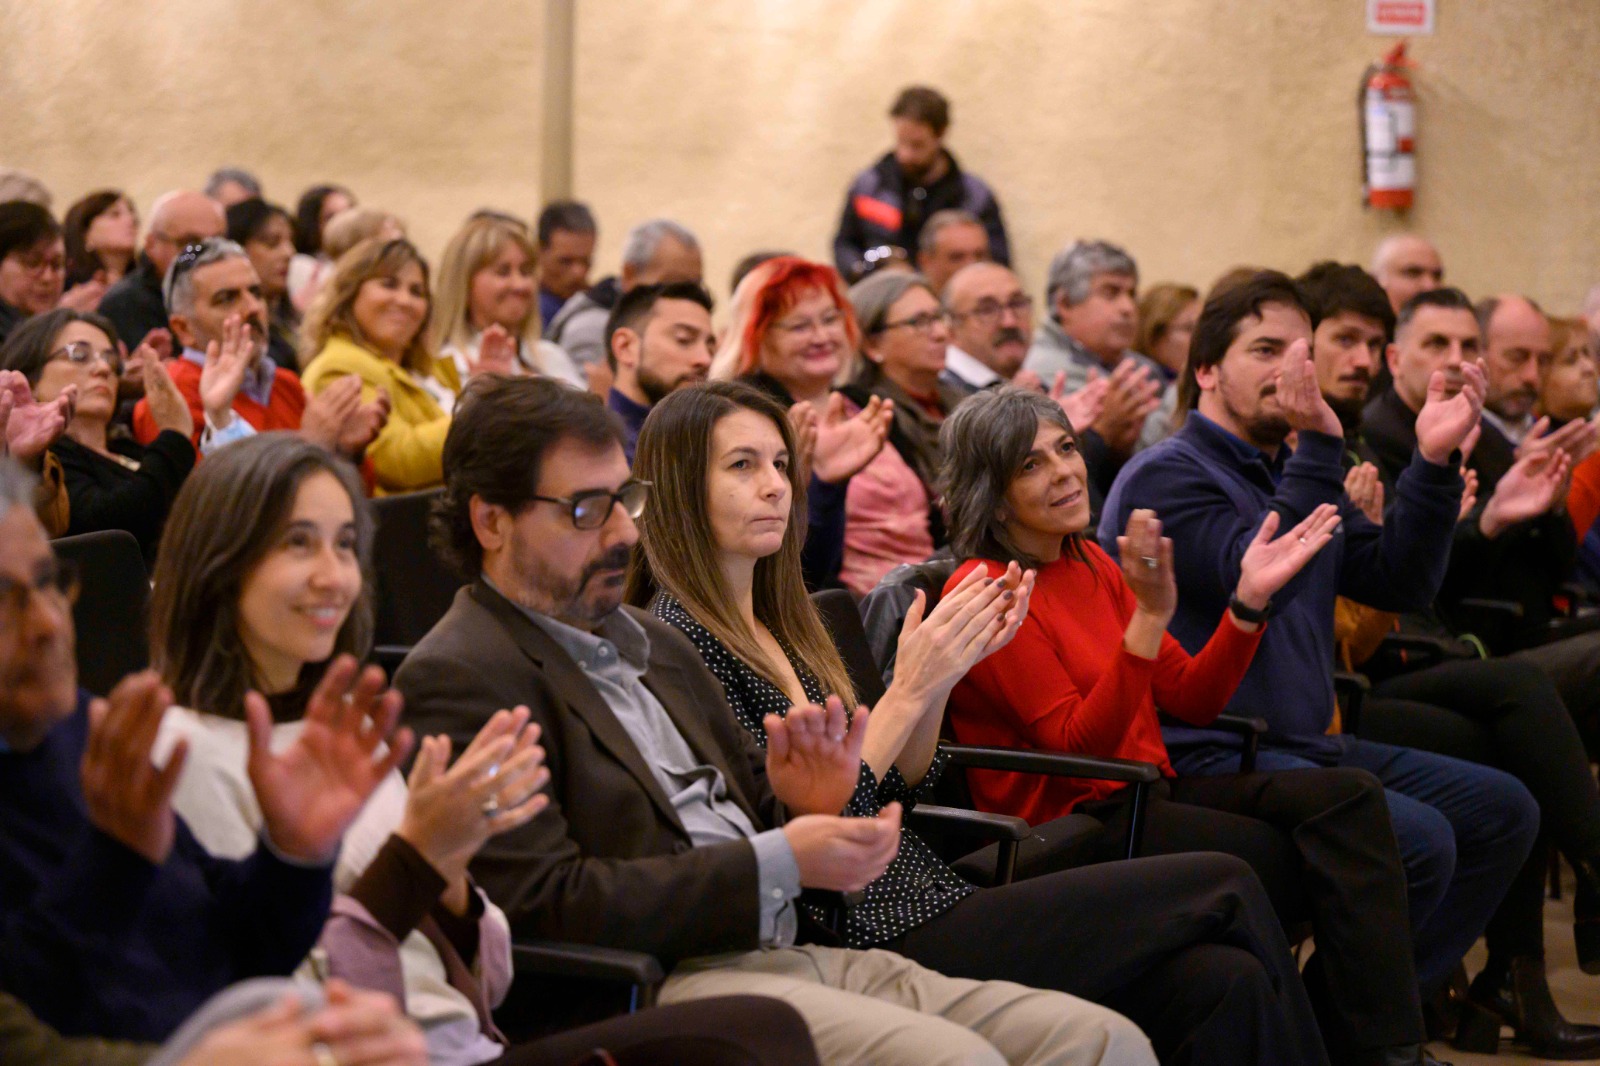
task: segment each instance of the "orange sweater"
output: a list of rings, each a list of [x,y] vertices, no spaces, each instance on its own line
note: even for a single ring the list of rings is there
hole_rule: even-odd
[[[259,431],[299,430],[307,400],[300,382],[292,373],[280,367],[276,371],[268,403],[264,406],[240,390],[232,405],[233,412]],[[195,429],[193,439],[197,447],[205,425],[204,414],[200,398],[200,378],[203,367],[186,358],[178,357],[167,361],[166,366],[174,383],[190,407]],[[159,431],[149,411],[148,401],[141,399],[135,407],[133,425],[135,438],[143,444],[152,441]]]
[[[1250,634],[1238,628],[1227,612],[1204,649],[1192,659],[1172,636],[1164,634],[1157,659],[1145,659],[1123,649],[1123,637],[1137,604],[1116,563],[1092,541],[1085,541],[1086,564],[1069,554],[1039,570],[1027,618],[1011,644],[978,663],[955,688],[949,701],[952,729],[960,743],[1017,747],[1135,759],[1156,763],[1166,776],[1174,776],[1160,730],[1156,707],[1193,725],[1206,725],[1221,713],[1247,669],[1265,626]],[[1125,787],[1122,783],[992,771],[970,771],[969,777],[976,804],[982,810],[1017,815],[1034,825],[1064,815],[1080,803],[1103,799]],[[952,588],[974,565],[983,565],[996,577],[1004,568],[995,562],[971,561],[956,570],[945,589]]]

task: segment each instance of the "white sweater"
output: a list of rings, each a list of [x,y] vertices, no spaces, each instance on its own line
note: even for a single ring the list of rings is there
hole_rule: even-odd
[[[247,773],[248,735],[246,723],[174,706],[165,713],[154,751],[155,762],[163,765],[180,737],[188,742],[187,762],[173,797],[173,806],[205,849],[222,858],[244,858],[256,849],[263,818]],[[425,1030],[431,1063],[437,1066],[475,1066],[502,1056],[504,1048],[482,1033],[473,1004],[448,982],[444,961],[422,932],[412,930],[399,946],[408,1015]],[[404,780],[396,770],[380,785],[345,835],[334,872],[334,890],[346,893],[402,821],[408,793]],[[279,752],[295,741],[304,725],[296,721],[273,726],[272,749]],[[507,928],[502,973],[510,973],[509,932],[504,913],[485,898],[489,919]],[[481,975],[484,964],[481,954],[473,969]],[[504,998],[504,988],[494,998]]]

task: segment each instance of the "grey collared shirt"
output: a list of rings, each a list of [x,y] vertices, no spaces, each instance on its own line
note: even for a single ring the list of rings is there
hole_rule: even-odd
[[[635,619],[619,609],[606,618],[594,633],[585,632],[538,613],[523,609],[582,669],[640,751],[696,847],[737,839],[749,839],[758,865],[762,944],[772,946],[793,944],[798,923],[793,901],[801,891],[799,870],[791,846],[780,828],[759,833],[741,808],[728,797],[726,782],[720,770],[699,760],[657,698],[642,682],[650,654],[649,635]]]

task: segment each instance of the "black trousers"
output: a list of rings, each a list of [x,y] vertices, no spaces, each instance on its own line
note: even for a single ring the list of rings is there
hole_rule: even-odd
[[[1507,659],[1531,664],[1542,670],[1554,683],[1591,757],[1600,757],[1600,633],[1590,632],[1572,636],[1512,653]]]
[[[1337,1057],[1381,1047],[1422,1042],[1424,1029],[1411,941],[1406,880],[1381,783],[1367,771],[1350,768],[1324,768],[1227,775],[1179,777],[1156,785],[1147,807],[1142,852],[1147,856],[1209,850],[1233,855],[1249,863],[1267,887],[1281,921],[1288,927],[1310,920],[1317,948],[1303,976],[1331,1051]],[[1108,846],[1119,845],[1126,830],[1132,794],[1078,808],[1108,823]]]
[[[1052,873],[975,893],[944,913],[883,946],[948,975],[984,980],[1001,979],[1069,993],[1119,1011],[1145,1031],[1163,1064],[1284,1065],[1328,1062],[1312,1008],[1268,899],[1249,867],[1230,856],[1197,854],[1109,863]]]
[[[1538,801],[1541,815],[1540,837],[1574,858],[1600,859],[1600,798],[1582,740],[1550,676],[1528,662],[1504,660],[1454,662],[1391,678],[1378,685],[1365,705],[1361,724],[1363,738],[1449,755],[1500,769],[1517,776]],[[1485,931],[1490,954],[1502,959],[1522,955],[1543,956],[1543,879],[1547,849],[1536,844]]]
[[[605,1051],[621,1066],[675,1066],[686,1062],[704,1066],[818,1066],[819,1060],[801,1014],[780,1000],[759,996],[727,996],[663,1006],[585,1026],[510,1048],[495,1066],[571,1066],[599,1048]]]

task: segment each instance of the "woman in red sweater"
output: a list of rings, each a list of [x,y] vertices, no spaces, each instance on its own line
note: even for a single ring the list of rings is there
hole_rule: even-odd
[[[1305,972],[1336,1062],[1394,1061],[1375,1052],[1421,1042],[1423,1030],[1410,942],[1404,873],[1379,782],[1363,771],[1321,769],[1176,779],[1161,737],[1157,708],[1192,725],[1206,726],[1220,714],[1251,661],[1274,594],[1338,532],[1337,510],[1325,505],[1281,537],[1270,514],[1245,555],[1231,608],[1204,649],[1192,658],[1166,630],[1177,604],[1171,545],[1152,511],[1135,511],[1119,544],[1120,566],[1083,534],[1090,521],[1086,469],[1074,431],[1058,404],[1036,391],[1009,387],[978,394],[964,402],[942,426],[943,484],[953,546],[962,564],[950,578],[949,589],[979,565],[996,575],[1014,563],[1037,571],[1028,616],[1010,643],[973,666],[949,697],[951,727],[962,743],[1033,748],[1144,760],[1158,765],[1165,777],[1149,803],[1142,851],[1147,854],[1208,850],[1236,854],[1255,865],[1287,924],[1310,918],[1318,950]],[[1033,825],[1081,809],[1113,824],[1127,817],[1128,792],[1121,783],[972,770],[968,777],[979,808],[1025,817]]]

